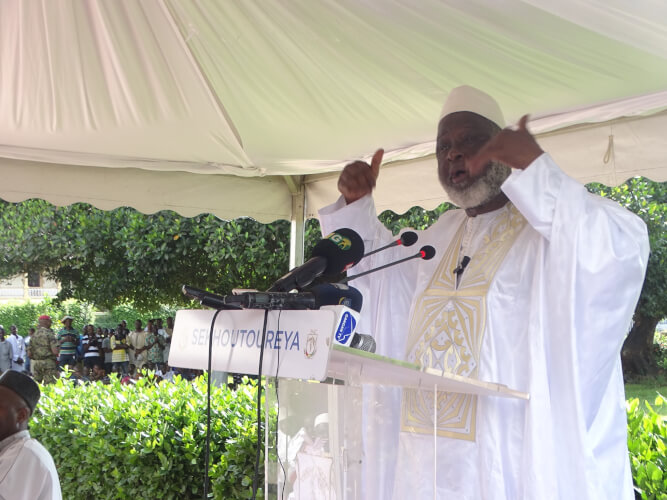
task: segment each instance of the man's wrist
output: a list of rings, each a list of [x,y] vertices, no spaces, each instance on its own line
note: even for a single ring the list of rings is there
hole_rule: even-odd
[[[536,143],[534,148],[529,151],[525,151],[525,154],[521,155],[521,157],[514,167],[521,170],[524,170],[534,163],[544,152]]]

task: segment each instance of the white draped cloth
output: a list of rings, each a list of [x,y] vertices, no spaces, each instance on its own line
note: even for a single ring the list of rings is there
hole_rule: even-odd
[[[48,451],[36,439],[31,439],[28,431],[20,431],[0,441],[0,500],[61,500],[62,496],[58,475],[54,462]]]
[[[647,233],[643,220],[613,202],[588,193],[584,186],[565,175],[546,153],[524,170],[515,170],[501,187],[511,201],[501,209],[471,218],[462,210],[447,211],[432,227],[420,234],[416,246],[382,251],[364,260],[350,271],[352,275],[414,253],[422,245],[431,244],[438,254],[430,261],[414,260],[350,282],[364,294],[364,305],[357,331],[374,335],[379,354],[499,384],[530,394],[530,400],[438,394],[438,438],[433,437],[433,395],[386,387],[365,387],[363,498],[488,500],[553,499],[569,500],[634,499],[626,439],[625,399],[619,353],[641,290],[649,252]],[[377,219],[372,198],[367,196],[347,206],[343,199],[319,211],[324,235],[340,227],[351,227],[363,237],[367,252],[394,239]],[[471,259],[457,283],[453,270],[466,255]]]

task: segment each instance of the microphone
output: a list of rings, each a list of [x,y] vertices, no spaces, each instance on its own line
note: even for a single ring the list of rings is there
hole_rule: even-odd
[[[300,290],[308,285],[317,277],[323,274],[328,275],[341,273],[359,262],[364,255],[364,244],[360,236],[354,231],[348,228],[342,228],[335,231],[317,243],[312,252],[312,257],[305,263],[295,268],[279,279],[269,288],[267,292],[288,292],[295,288]]]
[[[347,277],[340,281],[339,283],[346,283],[352,280],[384,269],[416,258],[420,258],[424,260],[429,260],[434,257],[436,252],[434,247],[430,245],[424,245],[417,254],[411,256],[364,272],[358,274],[353,276]]]
[[[223,296],[185,285],[183,285],[182,292],[186,295],[200,301],[202,305],[216,309],[230,309],[234,310],[243,309],[293,310],[312,309],[317,309],[316,298],[314,294],[306,293],[268,292],[247,292],[237,295],[227,295]]]
[[[392,247],[402,245],[407,247],[412,245],[417,242],[418,236],[416,232],[410,231],[405,231],[399,238],[399,239],[394,241],[389,244],[379,248],[366,253],[363,257],[364,258],[376,253]]]
[[[321,284],[315,286],[308,292],[296,293],[274,292],[247,292],[237,295],[222,296],[183,284],[182,292],[186,295],[200,301],[202,305],[216,309],[254,309],[285,310],[318,309],[322,306],[333,305],[343,305],[359,313],[363,302],[363,296],[357,289],[343,284]],[[341,321],[346,324],[339,325],[334,336],[334,341],[345,346],[356,325],[356,319],[345,317]],[[348,345],[353,348],[369,352],[375,352],[376,344],[373,338],[369,335],[353,333],[352,338]]]
[[[356,312],[360,312],[363,302],[363,296],[356,288],[348,286],[344,284],[337,283],[333,284],[321,284],[314,287],[310,290],[315,294],[318,307],[328,305],[343,305],[350,308]],[[336,330],[334,334],[334,341],[341,345],[347,345],[348,347],[368,352],[374,353],[376,349],[376,343],[373,337],[367,334],[353,333],[350,341],[349,336],[356,326],[356,320],[343,317],[341,323]]]
[[[305,293],[313,293],[315,297],[316,308],[327,305],[342,305],[360,313],[363,303],[363,296],[356,288],[350,287],[344,284],[332,283],[334,284],[326,283],[314,286]]]
[[[187,296],[197,300],[203,305],[215,309],[239,309],[242,307],[237,304],[231,304],[226,302],[227,298],[226,296],[222,296],[200,289],[186,285],[182,285],[182,293]]]
[[[363,298],[360,292],[356,289],[343,284],[323,284],[312,287],[311,291],[298,293],[276,292],[246,292],[236,295],[219,295],[183,284],[182,290],[184,294],[200,301],[202,305],[216,309],[250,309],[291,310],[317,309],[325,305],[343,305],[357,312],[361,310]]]

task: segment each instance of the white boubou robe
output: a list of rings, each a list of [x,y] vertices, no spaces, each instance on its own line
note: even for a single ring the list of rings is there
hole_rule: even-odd
[[[47,450],[36,439],[31,439],[28,431],[20,431],[0,441],[0,500],[61,500],[62,498],[58,474],[53,459]]]
[[[530,400],[439,393],[436,450],[433,439],[433,394],[383,387],[365,387],[363,499],[549,500],[634,499],[627,447],[624,389],[619,353],[641,290],[650,249],[644,221],[615,203],[587,192],[586,188],[563,173],[546,153],[524,170],[515,170],[501,187],[511,201],[501,209],[471,218],[462,210],[447,211],[432,227],[420,234],[417,244],[409,248],[396,247],[363,260],[349,272],[354,274],[415,253],[422,245],[431,244],[438,252],[433,260],[414,260],[350,282],[365,295],[358,331],[375,336],[378,353],[509,387],[530,394]],[[347,206],[343,200],[320,211],[323,235],[343,226],[359,232],[368,251],[394,239],[377,219],[372,198],[367,196]],[[453,272],[464,256],[471,258],[458,283]]]

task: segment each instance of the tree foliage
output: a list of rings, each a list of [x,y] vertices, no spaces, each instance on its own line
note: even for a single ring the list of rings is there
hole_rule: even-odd
[[[127,302],[145,311],[161,304],[180,305],[189,303],[179,291],[183,283],[227,294],[234,287],[264,289],[288,270],[289,226],[287,220],[263,225],[251,219],[223,221],[212,215],[204,215],[188,218],[167,211],[146,215],[127,207],[106,212],[83,203],[58,208],[43,200],[31,200],[20,203],[0,203],[0,251],[3,257],[0,263],[0,278],[31,271],[42,271],[62,284],[58,299],[76,298],[107,308]]]
[[[174,307],[194,305],[181,292],[181,286],[185,284],[227,294],[234,288],[266,289],[288,270],[290,228],[288,221],[277,221],[271,224],[262,224],[248,218],[224,222],[212,215],[200,215],[189,219],[168,211],[147,215],[130,208],[103,211],[86,204],[57,207],[43,200],[29,200],[21,203],[0,202],[0,249],[3,257],[0,261],[0,278],[32,271],[44,272],[62,285],[57,302],[73,298],[93,304],[99,308],[112,309],[125,306],[146,312],[159,309],[163,305]],[[423,230],[452,205],[444,204],[430,212],[416,207],[401,215],[386,211],[380,219],[395,233],[407,226]],[[306,256],[322,235],[318,220],[306,221]]]
[[[434,209],[429,211],[419,207],[413,207],[403,214],[397,214],[391,211],[386,211],[379,215],[380,220],[395,236],[402,229],[407,227],[418,230],[424,230],[437,221],[440,216],[446,211],[456,207],[449,203],[445,202]]]

